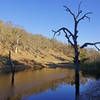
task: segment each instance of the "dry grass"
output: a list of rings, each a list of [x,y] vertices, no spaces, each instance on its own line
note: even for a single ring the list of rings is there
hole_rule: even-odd
[[[11,55],[13,63],[14,63],[15,67],[15,71],[19,71],[31,68],[34,70],[36,69],[40,69],[46,67],[48,67],[47,64],[52,63],[59,63],[66,62],[70,61],[70,58],[64,55],[63,52],[56,51],[55,53],[55,50],[49,49],[47,53],[45,50],[40,50],[39,53],[35,52],[34,54],[26,51],[19,51],[16,55],[16,53],[12,51],[12,55]],[[1,68],[3,72],[10,72],[11,69],[10,68],[9,64],[7,63],[8,61],[8,57],[9,53],[8,49],[5,48],[5,49],[0,46],[1,51],[0,52],[0,68]]]

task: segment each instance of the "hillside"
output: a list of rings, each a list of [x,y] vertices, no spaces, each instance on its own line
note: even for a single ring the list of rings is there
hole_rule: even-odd
[[[4,70],[2,71],[10,71],[10,67],[8,63],[9,48],[10,50],[11,48],[12,56],[11,54],[13,62],[16,67],[16,71],[21,70],[32,67],[32,68],[37,69],[43,67],[48,67],[47,64],[54,63],[59,63],[72,61],[73,54],[73,50],[71,46],[57,41],[57,40],[50,39],[41,35],[33,34],[28,33],[27,31],[21,28],[17,25],[13,25],[13,23],[11,22],[3,22],[3,20],[0,20],[0,68]]]
[[[34,70],[35,69],[40,69],[44,67],[50,67],[47,65],[52,65],[53,68],[56,63],[56,65],[60,63],[72,63],[73,61],[74,54],[73,49],[70,45],[62,43],[54,39],[50,39],[41,35],[37,34],[33,34],[29,33],[24,29],[19,26],[20,25],[15,25],[11,22],[5,22],[2,20],[0,20],[0,71],[6,72],[10,72],[11,71],[9,63],[8,54],[9,56],[9,48],[11,51],[11,57],[13,62],[15,66],[15,71],[18,71],[31,68]],[[90,50],[88,51],[87,49],[83,49],[81,50],[80,51],[80,60],[83,61],[84,61],[89,58],[91,60],[92,60],[96,59],[97,55],[99,55],[100,53],[99,53],[94,50]]]

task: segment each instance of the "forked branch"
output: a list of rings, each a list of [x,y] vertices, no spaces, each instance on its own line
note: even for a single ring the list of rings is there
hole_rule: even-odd
[[[75,21],[76,19],[75,15],[71,10],[71,9],[66,6],[63,7],[66,8],[67,13],[68,11],[73,17]]]
[[[88,12],[86,13],[80,18],[79,18],[77,22],[79,23],[80,21],[85,19],[86,17],[90,22],[90,17],[87,15],[92,14],[92,12]]]
[[[79,17],[82,12],[82,10],[80,8],[82,2],[80,2],[78,6],[78,12],[76,16],[76,19]]]
[[[56,31],[52,30],[54,32],[54,36],[52,37],[56,37],[55,36],[58,32],[58,35],[60,35],[62,30],[65,34],[65,36],[70,44],[73,46],[74,45],[70,39],[70,37],[74,38],[73,34],[66,28],[64,27],[62,28],[60,28],[60,29]],[[69,32],[69,36],[68,34]]]
[[[70,36],[74,37],[74,36],[71,31],[68,31],[70,30],[64,27],[60,28],[60,29],[56,31],[52,30],[53,33],[54,31],[54,36],[57,35],[55,34],[61,32],[59,31],[64,31],[64,30],[68,32],[70,35]],[[60,35],[60,34],[59,33],[59,35]]]

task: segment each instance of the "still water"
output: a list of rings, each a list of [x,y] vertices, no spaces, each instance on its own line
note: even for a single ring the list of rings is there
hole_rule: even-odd
[[[13,86],[12,87],[11,80],[11,74],[0,74],[0,100],[75,100],[75,91],[76,91],[74,82],[75,78],[75,74],[74,70],[69,69],[65,69],[57,68],[55,69],[45,69],[34,71],[31,70],[27,71],[19,72],[15,73],[15,81]],[[84,77],[80,71],[79,75],[80,73],[80,94],[88,87],[91,82],[95,82],[95,79],[91,77]]]

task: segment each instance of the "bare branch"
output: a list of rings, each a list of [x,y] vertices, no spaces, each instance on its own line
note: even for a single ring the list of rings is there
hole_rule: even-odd
[[[82,12],[82,10],[80,10],[77,15],[76,18],[77,19]]]
[[[54,31],[54,37],[56,34],[57,33],[61,31],[66,30],[73,38],[74,36],[71,31],[68,31],[70,30],[64,27],[63,27],[61,28],[60,29],[56,31],[52,30],[53,33]]]
[[[100,51],[100,47],[99,49],[96,45],[94,45],[97,50]]]
[[[65,36],[68,40],[69,43],[73,46],[75,45],[71,42],[70,37],[71,36],[68,36],[66,31],[64,30],[63,30],[65,34]]]
[[[68,11],[73,17],[75,21],[76,19],[75,14],[70,10],[71,9],[66,6],[63,7],[66,8],[67,13]]]
[[[96,47],[96,50],[97,48],[99,52],[100,50],[100,48],[99,48],[95,45],[100,44],[100,42],[96,42],[94,43],[85,43],[79,48],[83,48],[89,46],[87,45],[92,45]]]
[[[78,12],[80,12],[80,8],[82,3],[82,1],[81,1],[78,6]]]
[[[79,19],[78,20],[79,23],[80,21],[86,19],[84,18],[88,18],[90,22],[90,17],[87,15],[92,14],[92,12],[88,12],[86,13]]]
[[[66,39],[67,38],[69,43],[73,46],[73,44],[70,39],[71,35],[73,39],[75,37],[73,35],[67,28],[63,27],[64,28],[60,28],[60,29],[56,31],[52,30],[54,32],[54,36],[53,36],[54,38],[56,34],[59,33],[58,35],[62,34],[59,32],[63,31],[65,34]],[[67,33],[68,31],[69,35]],[[67,31],[67,32],[66,33],[66,31]]]
[[[82,1],[81,1],[78,6],[78,12],[76,18],[77,19],[82,12],[82,10],[80,10],[80,7],[82,3]]]

